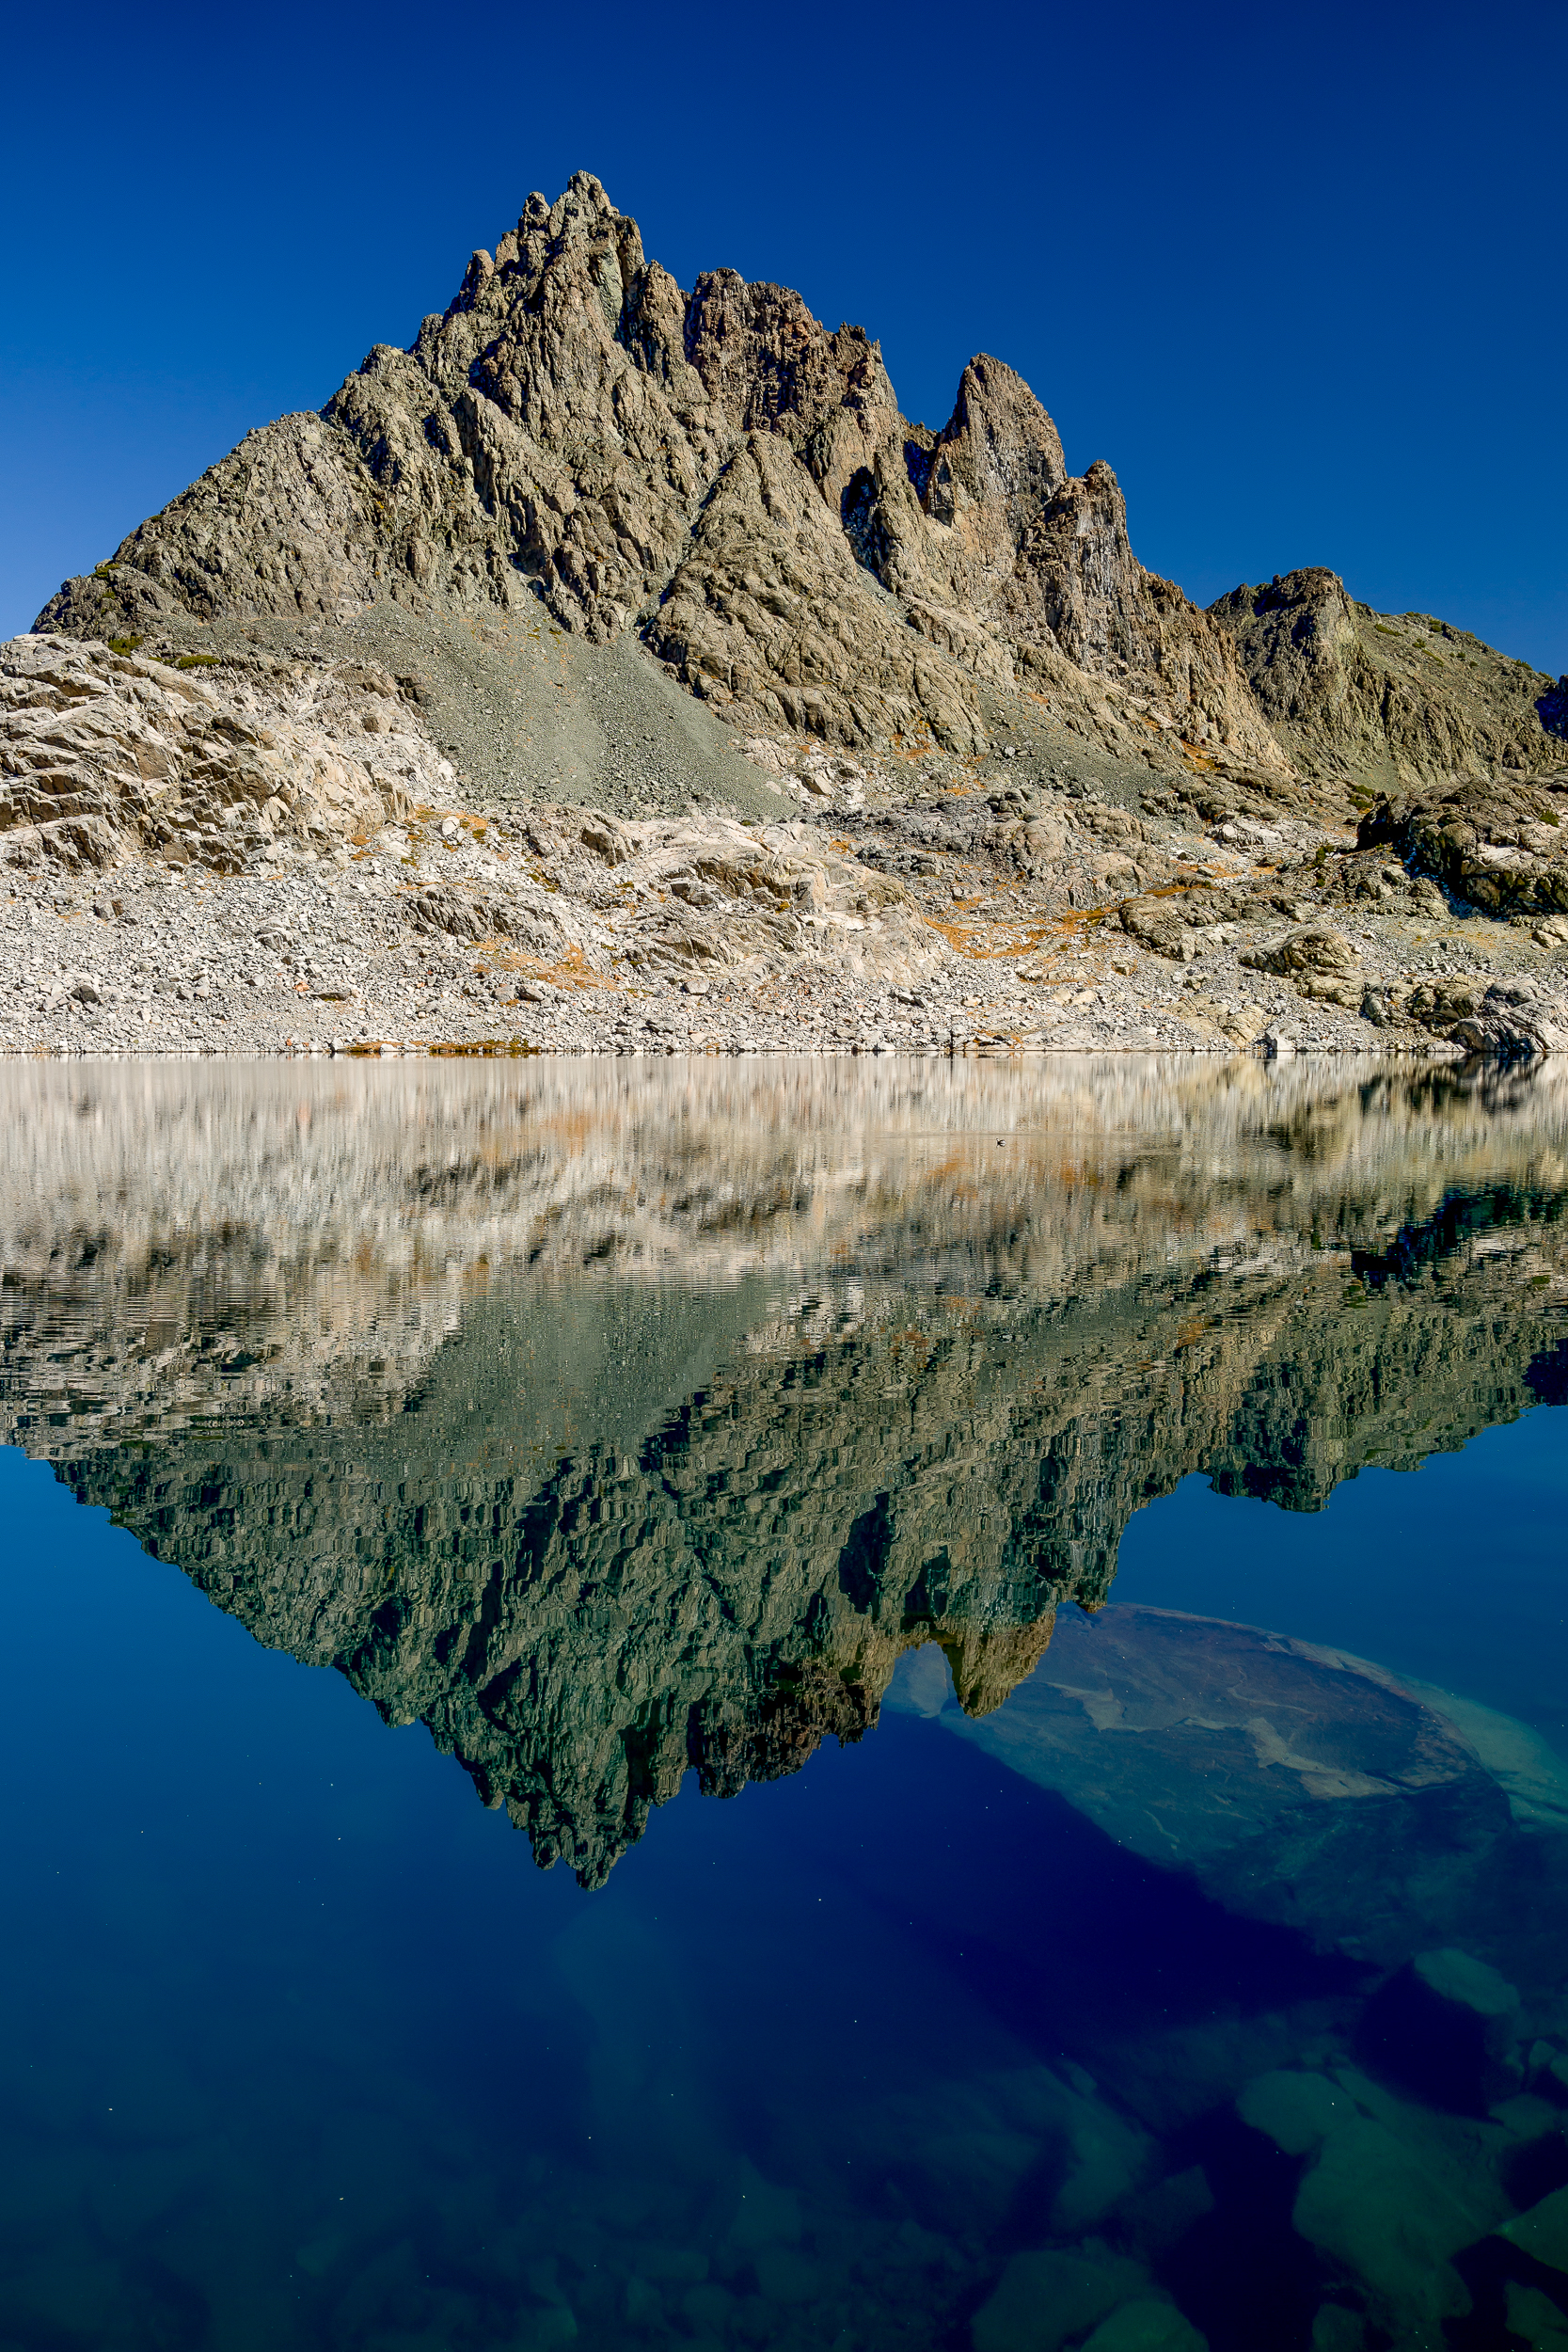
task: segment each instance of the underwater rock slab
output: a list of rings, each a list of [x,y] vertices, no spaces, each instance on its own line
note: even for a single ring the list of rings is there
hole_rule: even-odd
[[[1554,2191],[1526,2212],[1505,2225],[1501,2233],[1534,2258],[1552,2268],[1568,2273],[1568,2186]]]
[[[1483,2233],[1491,2216],[1471,2177],[1455,2165],[1404,2145],[1381,2122],[1359,2116],[1330,2133],[1298,2196],[1292,2218],[1298,2232],[1365,2281],[1380,2317],[1428,2320],[1465,2314],[1471,2301],[1449,2258]]]
[[[1362,2285],[1377,2321],[1417,2335],[1399,2341],[1437,2342],[1441,2320],[1468,2313],[1471,2298],[1451,2259],[1495,2227],[1506,2207],[1497,2170],[1511,2143],[1506,2125],[1443,2115],[1418,2103],[1398,2098],[1354,2067],[1339,2067],[1332,2076],[1312,2070],[1276,2069],[1247,2085],[1236,2104],[1242,2119],[1289,2154],[1308,2156],[1292,2214],[1295,2231]]]
[[[1094,2330],[1085,2343],[1084,2352],[1207,2352],[1206,2341],[1170,2301],[1146,2296],[1123,2305]]]
[[[1318,1947],[1387,1968],[1441,1947],[1449,1972],[1469,1968],[1479,1984],[1500,1985],[1495,1946],[1518,1906],[1498,1907],[1499,1892],[1518,1875],[1521,1839],[1551,1820],[1556,1796],[1541,1754],[1515,1758],[1490,1718],[1485,1746],[1531,1778],[1524,1805],[1457,1720],[1375,1663],[1258,1629],[1141,1606],[1111,1605],[1095,1614],[1062,1617],[1043,1662],[999,1712],[976,1722],[947,1707],[939,1720],[1037,1783],[1059,1791],[1119,1844],[1159,1865],[1188,1870],[1229,1910],[1297,1928]],[[1561,1880],[1564,1840],[1537,1834],[1534,1882]],[[1477,1955],[1478,1929],[1492,1919],[1493,1947]],[[1520,1933],[1538,1933],[1543,1924],[1519,1915]]]
[[[1236,2103],[1243,2121],[1270,2137],[1284,2153],[1296,2157],[1322,2144],[1334,2129],[1354,2120],[1358,2110],[1349,2091],[1314,2070],[1275,2069],[1248,2084]]]
[[[1449,1722],[1504,1789],[1516,1821],[1534,1826],[1568,1831],[1568,1767],[1538,1732],[1514,1719],[1438,1686],[1405,1677],[1403,1687]]]
[[[1135,2297],[1140,2303],[1148,2292],[1148,2279],[1140,2266],[1093,2244],[1082,2250],[1047,2249],[1018,2253],[1011,2258],[995,2291],[975,2316],[973,2327],[974,2352],[1053,2352]]]
[[[1449,1947],[1418,1955],[1413,1964],[1416,1974],[1433,1994],[1444,2000],[1470,2009],[1480,2017],[1490,2020],[1510,2019],[1519,2007],[1519,1994],[1497,1970],[1460,1949]]]
[[[1540,2291],[1511,2280],[1507,2289],[1507,2322],[1511,2333],[1526,2342],[1533,2352],[1568,2352],[1568,2317]]]

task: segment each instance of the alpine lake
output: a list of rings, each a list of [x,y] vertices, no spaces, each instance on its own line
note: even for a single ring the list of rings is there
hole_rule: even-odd
[[[1568,1077],[1523,1070],[1064,1056],[1053,1061],[11,1062],[0,1069],[0,1559],[8,1672],[0,1731],[0,2352],[1478,2352],[1568,2344]]]

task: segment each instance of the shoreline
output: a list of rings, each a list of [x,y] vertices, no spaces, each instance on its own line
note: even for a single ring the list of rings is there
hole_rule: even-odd
[[[1363,1055],[1434,1061],[1568,1050],[1568,914],[1520,901],[1560,895],[1557,869],[1521,848],[1492,910],[1474,902],[1505,870],[1488,851],[1468,899],[1326,803],[1263,820],[1200,812],[1155,786],[1104,776],[1094,789],[1027,743],[970,766],[936,754],[865,765],[795,741],[751,739],[729,754],[752,797],[641,818],[569,802],[478,795],[464,784],[390,675],[351,663],[233,662],[192,671],[98,645],[34,637],[0,650],[0,753],[15,769],[12,800],[70,812],[0,832],[0,1052],[259,1055],[325,1051],[625,1053]]]
[[[1392,1065],[1520,1069],[1533,1058],[1521,1053],[1465,1052],[1440,1040],[1371,1046],[1284,1040],[1249,1046],[1195,1044],[1186,1046],[1012,1041],[986,1037],[966,1039],[952,1046],[850,1042],[807,1045],[736,1040],[681,1045],[653,1041],[541,1043],[519,1035],[467,1039],[287,1039],[276,1046],[255,1044],[236,1049],[198,1041],[150,1046],[62,1040],[22,1046],[0,1044],[0,1060],[96,1060],[154,1064],[180,1059],[247,1063],[325,1058],[438,1059],[764,1058],[803,1060],[871,1058],[933,1061],[1120,1058],[1169,1061],[1272,1061],[1308,1057]]]

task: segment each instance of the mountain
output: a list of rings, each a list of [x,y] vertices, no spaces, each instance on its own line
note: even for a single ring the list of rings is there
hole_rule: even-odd
[[[951,420],[936,434],[901,417],[877,345],[856,326],[827,333],[794,293],[718,270],[684,294],[587,173],[552,207],[536,195],[494,251],[476,253],[449,309],[426,320],[410,352],[379,344],[325,407],[258,431],[125,543],[100,577],[67,583],[38,626],[90,633],[256,616],[321,619],[387,599],[417,613],[428,600],[480,613],[531,609],[536,595],[562,628],[606,644],[632,628],[685,687],[727,714],[851,744],[927,739],[966,753],[986,742],[985,690],[1059,697],[1091,710],[1090,679],[1109,684],[1123,725],[1134,678],[1163,730],[1277,766],[1280,758],[1252,703],[1229,636],[1132,556],[1122,497],[1108,466],[1070,478],[1054,426],[1026,385],[1003,362],[978,356],[964,372]]]
[[[1297,758],[1350,777],[1428,773],[1433,765],[1560,767],[1568,754],[1548,681],[1453,635],[1365,616],[1329,573],[1294,573],[1264,593],[1241,588],[1206,614],[1133,557],[1121,489],[1102,460],[1070,476],[1055,427],[1030,388],[1003,360],[978,354],[963,371],[949,421],[937,431],[902,416],[878,344],[854,326],[827,331],[790,290],[712,270],[681,290],[591,175],[579,172],[553,206],[535,194],[493,252],[476,251],[456,295],[404,351],[378,344],[324,407],[254,432],[87,578],[67,582],[36,626],[78,634],[189,634],[192,624],[333,623],[374,605],[492,616],[545,609],[563,629],[605,646],[632,632],[681,685],[732,722],[851,745],[980,752],[1020,699],[1139,765],[1182,764],[1196,753],[1232,768],[1284,774]]]
[[[538,196],[405,351],[378,344],[322,409],[256,430],[0,652],[0,958],[8,1042],[276,1048],[311,1034],[426,1044],[505,1036],[573,1050],[604,1035],[583,980],[641,999],[635,1018],[674,1047],[756,1041],[840,1049],[877,1035],[938,1052],[973,1032],[1050,1048],[1248,1049],[1266,1036],[1322,1048],[1541,1054],[1568,1039],[1568,690],[1434,620],[1373,614],[1322,568],[1240,587],[1206,612],[1135,559],[1117,480],[1102,461],[1069,475],[1055,426],[1029,387],[999,358],[973,358],[940,431],[902,416],[877,345],[857,326],[824,329],[795,294],[719,269],[680,289],[589,174],[551,205]],[[182,869],[235,878],[226,897],[183,894],[173,977],[142,952]],[[106,930],[54,930],[82,911],[53,888],[59,872],[117,877],[93,901]],[[313,973],[305,938],[322,930],[359,944],[341,970]],[[692,1025],[690,997],[719,980],[723,1011]]]
[[[1332,571],[1311,567],[1258,587],[1241,586],[1210,608],[1212,617],[1233,635],[1254,696],[1276,740],[1301,772],[1338,778],[1353,788],[1386,793],[1444,779],[1550,772],[1568,756],[1568,681],[1558,684],[1441,620],[1421,613],[1385,615],[1354,601]]]

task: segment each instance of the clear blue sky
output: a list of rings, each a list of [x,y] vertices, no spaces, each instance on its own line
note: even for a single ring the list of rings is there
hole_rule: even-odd
[[[63,575],[88,566],[256,422],[323,402],[375,340],[403,342],[453,294],[471,247],[493,245],[534,187],[555,196],[574,167],[593,169],[682,283],[714,264],[794,285],[831,326],[847,317],[879,336],[906,412],[942,422],[966,358],[988,349],[1022,370],[1057,420],[1073,469],[1106,457],[1128,491],[1134,549],[1199,599],[1309,562],[1330,564],[1365,600],[1442,613],[1555,675],[1568,669],[1568,478],[1563,462],[1568,249],[1563,163],[1568,7],[1489,5],[927,8],[871,6],[578,8],[139,8],[20,9],[6,33],[0,484],[0,634],[24,628]]]

